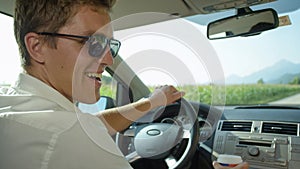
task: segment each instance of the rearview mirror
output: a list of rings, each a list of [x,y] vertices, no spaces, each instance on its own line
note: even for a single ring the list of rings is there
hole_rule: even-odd
[[[257,11],[253,11],[249,8],[241,8],[243,9],[238,9],[238,13],[237,15],[226,18],[212,22],[208,25],[207,30],[207,35],[208,39],[219,39],[240,36],[248,36],[260,34],[261,32],[276,28],[279,24],[277,12],[275,10],[271,9],[266,9]]]

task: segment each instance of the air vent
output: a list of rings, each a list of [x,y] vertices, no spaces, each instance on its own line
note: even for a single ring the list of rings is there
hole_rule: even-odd
[[[274,123],[264,122],[262,128],[262,133],[271,133],[278,134],[293,135],[297,135],[297,124],[279,123]]]
[[[223,122],[221,130],[224,131],[234,131],[249,132],[251,131],[252,123],[253,122],[249,122],[235,121],[223,121]]]

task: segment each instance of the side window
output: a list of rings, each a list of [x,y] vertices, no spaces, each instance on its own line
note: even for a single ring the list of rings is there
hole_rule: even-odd
[[[101,81],[102,81],[102,85],[100,89],[100,95],[103,96],[109,97],[115,100],[116,100],[117,86],[117,82],[106,70],[103,74]]]
[[[20,60],[18,48],[14,35],[13,28],[13,18],[6,15],[0,13],[0,24],[1,28],[0,35],[0,65],[0,84],[11,85],[17,79],[18,75],[21,70]]]

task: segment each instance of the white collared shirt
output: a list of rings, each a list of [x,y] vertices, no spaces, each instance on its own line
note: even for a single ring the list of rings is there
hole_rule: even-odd
[[[132,168],[126,160],[107,131],[103,123],[96,117],[92,115],[80,112],[75,105],[54,89],[37,79],[27,74],[20,74],[19,79],[15,87],[0,87],[0,168],[3,169],[94,169],[123,169]]]

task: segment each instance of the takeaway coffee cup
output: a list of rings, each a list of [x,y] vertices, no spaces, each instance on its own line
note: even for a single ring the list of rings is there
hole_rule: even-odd
[[[221,164],[222,166],[233,167],[234,167],[243,162],[243,161],[241,157],[236,155],[220,154],[218,157],[217,162]]]

